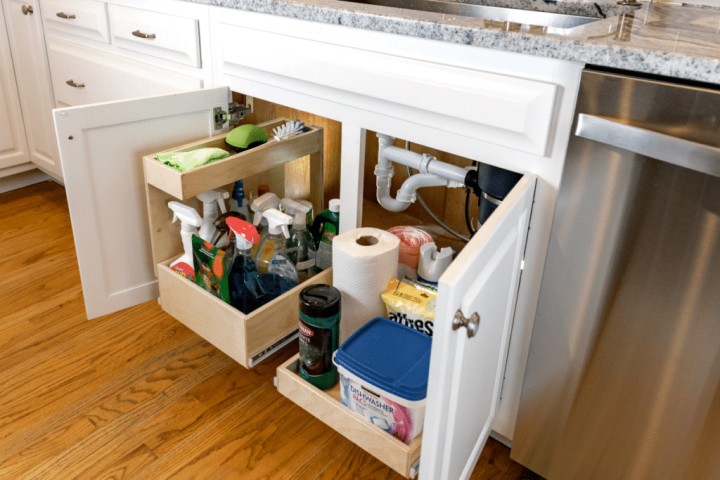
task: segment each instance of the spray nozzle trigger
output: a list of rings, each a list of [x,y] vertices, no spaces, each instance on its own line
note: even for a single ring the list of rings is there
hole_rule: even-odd
[[[290,237],[288,227],[292,222],[294,218],[289,215],[285,214],[274,208],[266,209],[261,215],[266,218],[268,222],[268,230],[270,234],[278,234],[282,232],[286,239]]]
[[[251,205],[251,209],[254,213],[253,220],[253,225],[259,225],[265,211],[271,208],[276,209],[280,206],[280,201],[276,194],[269,192],[260,196],[253,201]]]
[[[219,206],[221,213],[226,213],[226,209],[225,200],[230,197],[230,193],[224,190],[220,189],[216,189],[197,195],[197,197],[204,205],[214,203],[212,202],[217,202]]]
[[[293,224],[293,228],[298,229],[305,229],[306,217],[311,208],[295,200],[288,198],[282,198],[281,203],[284,212],[290,215],[294,216]]]

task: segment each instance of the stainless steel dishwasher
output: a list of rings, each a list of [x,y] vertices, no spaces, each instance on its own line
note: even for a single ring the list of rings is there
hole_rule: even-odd
[[[558,199],[511,454],[512,458],[549,479],[720,479],[720,89],[625,76],[616,73],[587,70],[583,74],[574,127]]]

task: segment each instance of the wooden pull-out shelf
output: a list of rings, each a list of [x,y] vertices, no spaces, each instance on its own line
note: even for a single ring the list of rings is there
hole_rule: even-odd
[[[279,392],[363,449],[399,473],[407,478],[416,477],[418,469],[422,434],[409,445],[393,437],[344,406],[340,401],[340,389],[339,384],[327,391],[320,390],[303,379],[298,373],[298,354],[277,369],[277,385]]]
[[[309,127],[310,131],[279,141],[273,140],[272,129],[285,123],[287,119],[279,119],[257,125],[268,132],[268,142],[243,152],[232,154],[228,157],[185,172],[180,172],[156,160],[154,154],[144,157],[145,178],[147,183],[173,196],[176,200],[184,201],[210,190],[227,184],[239,179],[245,179],[264,172],[272,168],[311,154],[321,153],[323,148],[323,130],[316,127]],[[227,150],[230,148],[225,144],[225,133],[214,137],[189,144],[167,151],[180,152],[207,147],[215,147]],[[314,175],[318,173],[322,180],[322,169],[310,173]]]
[[[250,368],[272,353],[297,337],[299,293],[304,287],[314,283],[332,283],[331,269],[324,271],[258,309],[246,315],[170,269],[169,264],[183,253],[179,223],[171,224],[173,215],[166,204],[172,200],[180,201],[202,212],[202,206],[194,196],[207,191],[220,188],[230,189],[236,180],[243,178],[247,192],[253,191],[259,183],[267,183],[279,197],[304,198],[311,200],[317,212],[323,208],[323,157],[323,130],[312,126],[308,132],[280,141],[273,141],[183,173],[177,171],[155,160],[155,154],[144,157],[146,189],[153,259],[156,266],[162,308],[167,312],[245,367]],[[224,134],[186,145],[168,151],[186,151],[204,147],[218,147],[227,150]],[[259,125],[272,136],[272,129],[285,123],[287,119],[279,119]]]
[[[170,269],[169,261],[159,264],[157,268],[162,308],[175,318],[246,368],[251,368],[273,352],[295,339],[298,325],[299,293],[305,287],[315,283],[332,283],[332,274],[330,269],[320,273],[269,303],[246,315]]]

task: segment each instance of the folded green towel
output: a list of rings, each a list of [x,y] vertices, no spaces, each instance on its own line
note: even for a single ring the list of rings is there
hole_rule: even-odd
[[[155,159],[181,172],[185,172],[194,168],[204,165],[213,161],[225,158],[229,156],[229,152],[219,148],[202,148],[185,152],[166,152],[157,154]]]

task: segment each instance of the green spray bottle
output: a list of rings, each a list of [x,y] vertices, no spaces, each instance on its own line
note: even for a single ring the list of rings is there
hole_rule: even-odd
[[[312,229],[312,234],[315,240],[317,247],[316,266],[319,271],[332,267],[332,241],[334,237],[339,231],[339,223],[340,199],[332,199],[329,203],[329,208],[320,212],[313,222]]]

